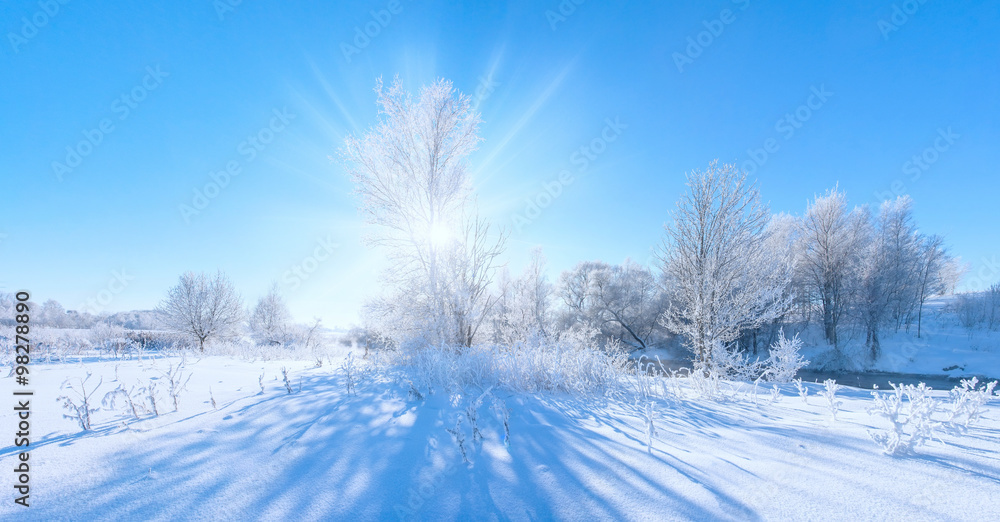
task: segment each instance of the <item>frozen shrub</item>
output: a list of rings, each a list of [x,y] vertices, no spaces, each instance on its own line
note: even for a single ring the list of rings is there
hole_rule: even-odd
[[[494,396],[492,399],[492,403],[491,408],[497,417],[501,422],[503,426],[503,441],[508,451],[510,447],[510,431],[509,426],[510,412],[505,402],[501,399]]]
[[[997,384],[997,380],[979,387],[978,378],[974,377],[970,379],[963,379],[960,384],[949,392],[951,403],[948,421],[951,426],[967,428],[978,421],[982,407],[991,399]],[[960,421],[961,416],[965,419]]]
[[[420,388],[439,386],[446,389],[461,389],[471,386],[504,388],[515,391],[534,392],[546,390],[586,393],[618,387],[626,376],[627,356],[617,343],[610,343],[606,350],[591,344],[578,344],[567,339],[552,342],[541,342],[533,345],[501,346],[479,345],[461,348],[413,343],[401,346],[397,357],[383,361],[389,371],[399,371],[406,380],[412,379]]]
[[[293,394],[293,389],[288,376],[288,372],[287,368],[283,367],[281,369],[284,385],[286,389],[288,394]]]
[[[921,382],[918,386],[910,385],[896,385],[890,382],[893,389],[891,393],[880,394],[876,389],[872,391],[874,403],[869,412],[884,418],[890,422],[891,426],[890,430],[883,432],[869,432],[872,439],[889,455],[911,454],[919,446],[934,436],[934,431],[940,424],[932,419],[933,414],[940,408],[937,403],[930,395],[931,389]]]
[[[118,358],[129,352],[131,344],[127,337],[125,329],[118,325],[103,323],[97,323],[90,329],[89,334],[90,340],[93,346],[102,351],[110,353],[113,357]]]
[[[158,408],[156,401],[157,397],[156,390],[156,382],[151,380],[149,384],[145,389],[152,413],[153,413],[155,417],[159,415]]]
[[[356,395],[355,386],[355,366],[353,358],[353,353],[349,353],[347,357],[341,366],[341,370],[344,372],[346,389],[348,395]]]
[[[767,365],[769,380],[784,383],[791,382],[799,370],[809,364],[799,353],[802,346],[802,342],[797,335],[790,339],[786,338],[782,330],[776,343],[771,346],[770,355]]]
[[[162,374],[168,380],[168,393],[172,400],[174,411],[178,411],[179,407],[179,394],[186,389],[186,386],[191,377],[190,373],[185,377],[183,370],[184,362],[183,361],[176,366],[169,365],[167,371]]]
[[[146,411],[142,403],[142,395],[146,390],[141,387],[133,386],[127,389],[122,383],[116,389],[106,394],[102,400],[102,405],[111,409],[115,409],[120,403],[124,408],[126,414],[130,414],[135,419],[139,419],[141,414]]]
[[[770,403],[775,404],[781,400],[781,395],[780,390],[777,385],[773,385],[771,391]]]
[[[836,416],[840,406],[842,405],[842,401],[836,400],[836,394],[842,386],[837,384],[835,380],[831,379],[824,380],[824,390],[820,392],[820,395],[827,399],[827,403],[833,420],[836,421]]]
[[[696,365],[696,373],[717,373],[720,378],[724,379],[751,382],[755,381],[767,373],[768,369],[767,361],[762,361],[758,359],[751,360],[749,354],[740,351],[735,344],[728,347],[719,342],[715,342],[712,346],[710,360],[706,363]]]
[[[793,381],[797,391],[799,395],[802,399],[804,403],[808,404],[808,388],[802,384],[802,378],[797,378]]]
[[[91,408],[91,398],[97,391],[103,382],[102,378],[88,393],[87,388],[87,383],[90,379],[92,375],[89,371],[85,378],[78,379],[79,385],[73,385],[68,378],[62,385],[60,389],[68,389],[75,396],[64,395],[57,398],[57,400],[62,401],[63,408],[69,412],[64,414],[64,418],[74,420],[78,423],[82,430],[91,430],[91,414],[99,410],[99,408]]]
[[[492,386],[483,392],[479,397],[470,403],[466,410],[466,416],[469,420],[472,431],[473,443],[481,441],[483,438],[482,434],[478,426],[478,408],[482,405],[483,399],[492,391]]]
[[[653,402],[648,402],[645,407],[644,411],[645,431],[647,447],[647,452],[651,453],[652,450],[653,440],[657,433],[654,422],[655,414]]]
[[[416,388],[411,381],[409,383],[409,387],[408,396],[409,400],[423,400],[424,398],[422,394]]]
[[[688,371],[689,383],[697,396],[705,399],[714,400],[719,400],[723,398],[721,386],[723,377],[713,368],[706,371]]]
[[[458,446],[464,462],[468,464],[470,463],[465,446],[465,439],[464,434],[460,427],[462,422],[462,417],[458,416],[455,428],[446,430],[453,438]]]

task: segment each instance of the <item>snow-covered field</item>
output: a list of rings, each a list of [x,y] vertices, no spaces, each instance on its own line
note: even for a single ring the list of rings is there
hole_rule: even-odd
[[[192,376],[174,412],[162,373],[180,362],[180,358],[41,364],[32,366],[31,508],[16,506],[9,497],[0,504],[0,520],[360,520],[389,519],[454,520],[620,519],[629,520],[979,520],[1000,515],[1000,398],[992,398],[980,420],[963,435],[938,430],[937,437],[910,456],[887,456],[872,440],[868,431],[889,429],[889,422],[866,411],[873,402],[869,391],[845,388],[838,393],[841,407],[834,421],[820,385],[810,384],[806,403],[792,385],[783,385],[775,402],[770,387],[723,383],[721,399],[709,400],[694,392],[691,382],[648,379],[653,392],[644,395],[631,382],[606,393],[571,395],[552,392],[529,394],[469,389],[462,392],[411,388],[408,380],[361,365],[354,373],[355,392],[349,394],[347,376],[337,360],[320,368],[302,361],[247,362],[225,357],[187,358],[184,371]],[[85,377],[91,371],[90,386],[103,379],[96,401],[118,386],[159,382],[158,417],[146,412],[134,421],[120,404],[94,412],[92,431],[82,431],[75,421],[62,418],[60,384]],[[7,445],[0,455],[9,474],[18,453]],[[483,440],[477,441],[467,408],[479,398],[475,422]],[[651,450],[646,443],[650,403],[655,433]],[[12,408],[4,407],[1,426],[16,426]],[[509,445],[504,443],[503,410],[509,410]],[[3,396],[10,397],[13,379],[2,378]],[[281,368],[288,368],[292,393],[287,393]],[[465,462],[455,435],[462,437],[469,463]],[[947,392],[933,392],[947,408]]]

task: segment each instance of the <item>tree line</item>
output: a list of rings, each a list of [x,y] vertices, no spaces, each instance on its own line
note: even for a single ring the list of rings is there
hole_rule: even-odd
[[[716,350],[757,350],[758,345],[769,346],[782,326],[818,324],[831,347],[843,346],[845,324],[863,329],[871,358],[878,359],[883,332],[913,328],[921,336],[923,303],[931,296],[954,290],[962,271],[958,260],[949,254],[941,237],[921,233],[915,225],[912,200],[905,195],[874,208],[850,205],[837,187],[811,200],[802,216],[772,215],[747,175],[735,166],[714,163],[687,176],[688,189],[667,222],[656,265],[647,267],[628,260],[619,265],[598,261],[582,262],[550,283],[544,275],[544,258],[537,252],[525,273],[513,278],[500,263],[507,235],[479,216],[466,158],[478,147],[480,118],[472,109],[470,100],[442,79],[410,95],[397,78],[391,86],[377,85],[380,120],[366,134],[348,137],[340,157],[354,182],[369,229],[368,242],[387,251],[393,267],[383,277],[383,294],[365,305],[365,325],[393,344],[440,344],[461,347],[481,343],[511,344],[541,342],[575,331],[641,349],[679,339],[698,363],[708,363]]]

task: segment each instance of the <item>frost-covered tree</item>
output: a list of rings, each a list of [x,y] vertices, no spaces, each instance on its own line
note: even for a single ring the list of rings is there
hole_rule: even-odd
[[[370,315],[382,318],[382,324],[402,326],[394,329],[408,336],[418,335],[430,342],[470,346],[492,303],[488,289],[496,267],[494,262],[504,247],[504,235],[492,233],[489,225],[478,217],[472,197],[466,157],[477,148],[479,117],[472,109],[470,98],[457,92],[449,81],[439,80],[421,89],[416,99],[406,92],[397,78],[388,90],[378,81],[377,85],[380,120],[364,137],[348,137],[341,154],[362,201],[361,211],[371,228],[368,239],[371,243],[385,248],[393,265],[386,280],[391,295],[368,305]]]
[[[893,290],[889,259],[889,249],[886,243],[886,237],[881,226],[878,230],[865,218],[866,225],[862,228],[858,263],[852,277],[855,283],[852,295],[852,307],[866,333],[866,344],[870,349],[870,355],[873,360],[878,359],[880,352],[880,343],[879,334],[882,324],[889,315],[889,308]],[[885,211],[881,216],[885,218]]]
[[[877,218],[866,228],[858,274],[858,291],[856,297],[856,307],[866,331],[866,344],[870,349],[871,358],[876,359],[880,356],[880,331],[885,326],[894,326],[896,330],[907,324],[922,302],[922,288],[921,237],[917,232],[912,215],[912,201],[907,195],[892,201],[886,201],[881,204]]]
[[[598,261],[581,263],[561,275],[558,295],[562,300],[565,310],[562,322],[564,330],[576,324],[598,330],[607,339],[616,339],[637,349],[644,349],[649,345],[657,329],[659,316],[663,311],[663,295],[652,273],[645,268],[627,259],[622,265],[612,265]]]
[[[860,249],[863,242],[863,235],[868,219],[861,208],[848,211],[846,196],[834,188],[824,196],[815,198],[808,206],[802,221],[802,258],[799,267],[807,281],[811,293],[819,302],[822,315],[824,334],[827,341],[835,347],[838,343],[837,328],[841,319],[850,307],[853,275],[857,273]]]
[[[553,286],[548,281],[544,273],[545,260],[539,248],[532,252],[531,262],[518,278],[511,278],[506,269],[501,274],[498,286],[498,296],[491,314],[491,320],[493,343],[511,345],[516,343],[546,340],[552,335],[552,306]]]
[[[269,344],[283,344],[287,339],[289,332],[290,314],[284,300],[279,291],[277,283],[273,283],[267,294],[260,298],[254,308],[249,314],[249,326],[251,333],[257,341]]]
[[[790,300],[791,305],[787,312],[756,328],[743,331],[737,342],[740,346],[754,355],[758,354],[761,348],[766,349],[779,340],[781,330],[784,322],[790,320],[790,315],[797,314],[801,320],[808,321],[811,309],[805,282],[798,271],[793,270],[791,279],[782,294],[783,298]],[[788,214],[781,213],[771,217],[767,229],[767,234],[764,247],[782,266],[795,267],[799,263],[801,242],[801,229],[799,219]]]
[[[243,307],[241,298],[227,277],[220,271],[213,276],[202,273],[187,272],[181,276],[178,284],[169,290],[167,298],[157,308],[158,315],[167,329],[185,335],[198,342],[199,348],[203,352],[205,343],[212,339],[232,334],[238,329],[243,320]]]
[[[943,240],[940,236],[933,235],[928,237],[924,237],[919,248],[918,258],[917,315],[917,337],[921,338],[922,316],[923,305],[928,297],[946,292],[946,271],[951,259],[944,247]]]
[[[689,189],[679,202],[672,223],[665,226],[666,233],[661,252],[664,270],[674,285],[671,305],[659,320],[667,329],[684,337],[688,347],[695,355],[696,364],[705,367],[710,361],[714,347],[734,342],[744,330],[757,328],[784,313],[791,302],[783,293],[791,277],[791,266],[766,248],[770,218],[767,206],[761,203],[758,190],[735,165],[720,165],[717,161],[710,164],[707,170],[690,174],[687,182]]]
[[[42,305],[39,316],[39,322],[48,326],[58,328],[65,328],[68,324],[68,319],[65,310],[61,304],[54,300],[50,299],[45,301]]]
[[[905,324],[909,324],[911,316],[915,312],[919,299],[920,273],[920,248],[921,238],[918,233],[912,213],[912,199],[908,196],[900,196],[896,200],[883,202],[880,208],[877,233],[881,235],[880,243],[885,252],[888,300],[890,317],[897,331]]]

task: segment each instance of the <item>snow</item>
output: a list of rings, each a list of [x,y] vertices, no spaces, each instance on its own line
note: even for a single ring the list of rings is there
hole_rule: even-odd
[[[925,306],[921,338],[916,338],[916,325],[910,326],[909,331],[903,330],[893,333],[891,329],[885,332],[882,342],[882,357],[876,362],[859,365],[861,370],[925,375],[946,375],[952,377],[985,376],[993,379],[1000,378],[1000,333],[980,328],[970,331],[960,326],[949,308],[955,300],[955,295],[930,299]],[[865,360],[864,333],[849,338],[842,350],[856,360]],[[824,352],[829,356],[830,347],[822,342],[814,342],[803,350],[804,356],[815,363],[809,367],[814,369],[822,359]]]
[[[625,389],[604,395],[526,394],[489,390],[510,408],[511,448],[504,447],[501,422],[486,399],[477,414],[484,441],[473,444],[465,408],[485,390],[451,391],[421,389],[423,401],[408,397],[409,383],[362,367],[355,395],[348,395],[339,363],[318,368],[301,361],[246,362],[226,357],[187,358],[186,369],[193,375],[175,413],[164,399],[160,416],[136,421],[106,409],[94,413],[93,431],[82,433],[73,421],[61,418],[59,387],[66,377],[105,379],[98,397],[122,383],[147,382],[181,359],[82,362],[33,365],[31,508],[16,506],[8,499],[0,503],[0,519],[45,520],[249,520],[494,519],[760,520],[843,519],[971,520],[1000,514],[994,499],[1000,498],[1000,403],[992,398],[980,422],[962,436],[944,434],[909,457],[889,457],[870,439],[869,430],[886,430],[889,424],[866,411],[872,401],[868,391],[844,387],[838,396],[843,402],[835,422],[818,394],[822,385],[809,384],[808,404],[803,402],[792,385],[782,385],[780,400],[772,404],[769,390],[761,389],[755,405],[750,384],[724,383],[722,401],[700,399],[688,389],[680,396],[655,392],[648,401]],[[461,417],[471,464],[465,464],[448,429]],[[649,400],[654,402],[656,437],[648,453],[644,412]],[[295,393],[287,394],[280,377],[282,367],[288,367]],[[14,446],[0,451],[5,469],[17,458]],[[0,425],[14,426],[11,408],[4,408]],[[13,379],[3,377],[1,393],[9,397]],[[257,383],[262,371],[265,376],[263,394]],[[211,408],[209,386],[219,408]]]

